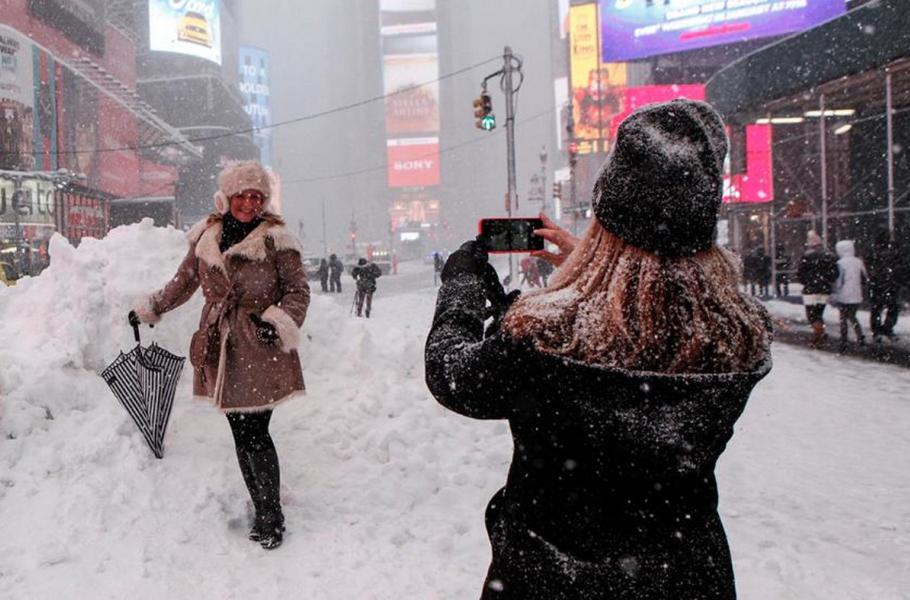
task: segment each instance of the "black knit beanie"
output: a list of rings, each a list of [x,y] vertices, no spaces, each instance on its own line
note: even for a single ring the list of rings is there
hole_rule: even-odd
[[[707,103],[682,99],[649,105],[634,112],[620,124],[614,149],[604,166],[594,190],[594,212],[601,224],[608,230],[638,248],[664,256],[689,256],[711,247],[714,243],[717,213],[722,199],[723,181],[723,165],[728,145],[724,124],[715,110]]]

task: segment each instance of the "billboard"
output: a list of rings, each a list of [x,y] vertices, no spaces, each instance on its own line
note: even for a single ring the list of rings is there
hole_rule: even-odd
[[[659,85],[628,87],[623,90],[623,110],[614,116],[610,125],[611,131],[610,135],[611,139],[615,139],[617,129],[623,120],[634,111],[648,104],[666,102],[679,98],[684,98],[692,100],[705,100],[704,84],[679,84],[677,85]]]
[[[622,91],[627,81],[626,65],[622,63],[602,64],[599,55],[598,8],[596,4],[570,6],[569,19],[571,96],[574,125],[574,139],[578,141],[578,150],[581,155],[601,149],[601,140],[607,139],[613,117],[624,109]]]
[[[103,54],[105,50],[105,16],[106,0],[29,0],[30,11],[45,22],[58,29],[71,41],[99,55]]]
[[[773,185],[772,138],[772,126],[768,124],[754,124],[745,126],[745,172],[730,173],[730,160],[726,164],[728,171],[725,178],[724,202],[758,203],[771,202],[774,198]]]
[[[26,170],[34,168],[33,142],[34,138],[34,94],[33,49],[31,42],[26,37],[0,26],[0,170]]]
[[[253,129],[253,141],[260,151],[260,161],[267,166],[271,164],[271,147],[272,133],[270,127],[271,123],[270,100],[270,58],[267,51],[251,47],[240,47],[239,52],[239,88],[244,101],[244,109],[250,118]]]
[[[222,65],[221,41],[221,30],[219,0],[149,0],[150,50],[177,53],[202,58]]]
[[[439,87],[438,76],[438,60],[436,54],[411,54],[409,55],[384,55],[383,60],[384,69],[385,117],[387,133],[394,135],[435,133],[439,131],[440,124],[439,113]]]
[[[845,0],[715,0],[667,0],[654,2],[643,0],[600,0],[602,20],[602,58],[605,62],[633,60],[652,56],[797,32],[807,29],[843,14],[846,9]]]
[[[439,142],[437,137],[425,138],[387,139],[388,186],[392,188],[401,187],[434,186],[439,184],[440,175],[439,162]]]

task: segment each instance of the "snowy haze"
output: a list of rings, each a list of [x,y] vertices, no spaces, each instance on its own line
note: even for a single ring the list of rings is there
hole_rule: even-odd
[[[403,262],[401,274],[380,279],[372,320],[350,318],[351,295],[315,295],[303,330],[301,354],[308,394],[276,410],[271,429],[282,463],[282,496],[289,527],[283,547],[269,553],[246,539],[250,509],[226,420],[211,407],[191,401],[190,369],[185,369],[166,439],[165,459],[157,460],[97,372],[134,343],[125,316],[132,300],[169,280],[187,247],[181,233],[143,223],[114,230],[102,241],[86,240],[75,250],[57,235],[51,244],[52,266],[41,276],[0,290],[4,343],[0,348],[0,597],[33,600],[143,598],[465,599],[478,596],[490,555],[482,518],[487,500],[504,482],[512,447],[506,423],[473,421],[443,410],[425,387],[422,354],[435,299],[431,267]],[[739,594],[743,600],[900,600],[910,588],[910,499],[908,378],[907,371],[775,344],[773,372],[757,386],[718,469],[721,513],[730,539]],[[199,295],[151,329],[143,326],[144,339],[184,355],[202,303]]]
[[[495,61],[440,82],[440,145],[441,185],[431,191],[440,196],[450,250],[476,234],[477,219],[486,216],[504,216],[503,196],[507,188],[506,165],[505,106],[497,77],[489,82],[499,126],[493,134],[475,129],[472,102],[478,95],[483,77],[501,68],[503,47],[509,44],[524,60],[525,81],[518,95],[516,164],[518,188],[522,203],[518,214],[534,216],[541,205],[524,202],[531,175],[540,172],[539,150],[546,144],[550,157],[550,172],[564,160],[557,151],[550,32],[557,19],[556,10],[549,2],[520,0],[450,0],[437,2],[439,25],[439,73],[441,77],[499,56]],[[257,2],[241,3],[244,42],[269,50],[273,67],[271,83],[273,121],[280,122],[379,97],[383,92],[378,0],[269,0],[267,11]],[[328,252],[341,250],[348,241],[348,228],[353,215],[362,240],[388,240],[390,194],[386,178],[386,138],[383,101],[373,101],[356,108],[273,129],[274,163],[282,178],[284,212],[293,226],[301,219],[312,250],[322,252],[322,202],[325,206]]]

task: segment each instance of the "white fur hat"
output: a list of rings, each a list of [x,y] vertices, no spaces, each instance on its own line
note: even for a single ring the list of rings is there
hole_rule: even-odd
[[[219,214],[225,214],[230,208],[230,197],[245,190],[252,189],[258,190],[265,195],[266,200],[263,206],[263,210],[268,210],[270,202],[271,188],[269,172],[258,161],[244,161],[232,163],[226,166],[218,176],[218,184],[219,188],[214,197],[215,207]]]

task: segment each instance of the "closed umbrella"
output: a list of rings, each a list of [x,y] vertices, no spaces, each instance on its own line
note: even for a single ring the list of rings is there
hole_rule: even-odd
[[[137,344],[130,352],[121,354],[100,374],[132,419],[157,458],[163,458],[163,442],[174,400],[176,388],[185,358],[174,355],[154,343],[147,348],[142,347],[137,324],[134,328],[134,334]]]

